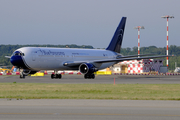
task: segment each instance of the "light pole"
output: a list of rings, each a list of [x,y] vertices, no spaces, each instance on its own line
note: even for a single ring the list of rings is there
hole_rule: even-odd
[[[138,29],[138,55],[141,55],[140,54],[140,29],[145,29],[144,26],[136,26],[138,27],[134,27],[134,29]],[[138,56],[138,57],[139,57],[140,56]]]
[[[171,16],[167,15],[165,16],[161,16],[161,18],[163,18],[167,19],[167,69],[169,67],[168,64],[168,37],[169,39],[168,32],[168,28],[169,30],[168,25],[168,19],[170,18],[174,18],[174,16]]]

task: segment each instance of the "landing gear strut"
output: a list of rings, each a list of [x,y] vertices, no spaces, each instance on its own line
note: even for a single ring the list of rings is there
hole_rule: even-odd
[[[95,77],[95,75],[93,74],[85,74],[84,77],[86,79],[94,79]]]
[[[57,78],[61,79],[62,77],[62,75],[61,74],[57,74],[57,71],[54,71],[54,74],[51,74],[51,79],[59,79]]]
[[[20,74],[20,77],[21,79],[26,77],[25,76],[24,74]]]
[[[18,70],[20,71],[20,77],[21,79],[25,79],[25,75],[23,73],[23,69]]]

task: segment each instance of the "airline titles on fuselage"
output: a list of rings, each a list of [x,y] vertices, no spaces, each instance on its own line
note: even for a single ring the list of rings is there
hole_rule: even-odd
[[[51,55],[55,55],[57,56],[60,55],[58,56],[65,55],[65,53],[63,52],[54,52],[50,50],[46,51],[45,50],[41,50],[39,51],[43,54],[40,55],[46,55],[44,56],[48,55],[47,56]]]
[[[71,53],[67,54],[64,52],[57,51],[45,50],[40,49],[40,50],[33,52],[36,53],[40,56],[42,57],[42,56],[46,57],[44,56],[66,56],[70,55],[75,56],[87,56],[90,54],[88,53],[77,53],[79,52],[75,53]]]

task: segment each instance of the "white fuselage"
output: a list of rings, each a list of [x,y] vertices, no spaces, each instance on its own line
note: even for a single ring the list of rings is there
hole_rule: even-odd
[[[40,70],[78,70],[80,66],[74,67],[65,66],[64,63],[66,63],[71,62],[71,63],[80,61],[84,62],[83,61],[91,63],[91,61],[95,60],[110,59],[116,58],[116,53],[108,50],[90,49],[81,49],[63,48],[59,48],[33,47],[26,47],[18,49],[15,51],[21,51],[19,52],[24,53],[24,57],[23,55],[22,58],[27,67],[30,69],[39,71]],[[106,62],[108,63],[103,63],[99,64],[96,66],[96,64],[93,64],[99,69],[104,69],[116,63],[114,62]]]

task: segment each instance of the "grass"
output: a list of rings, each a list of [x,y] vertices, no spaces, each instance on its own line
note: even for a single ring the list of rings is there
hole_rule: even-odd
[[[0,98],[5,98],[10,99],[14,98],[19,99],[106,99],[125,100],[180,100],[180,84],[118,84],[114,85],[110,84],[53,84],[31,83],[19,83],[13,82],[15,83],[0,83]]]

